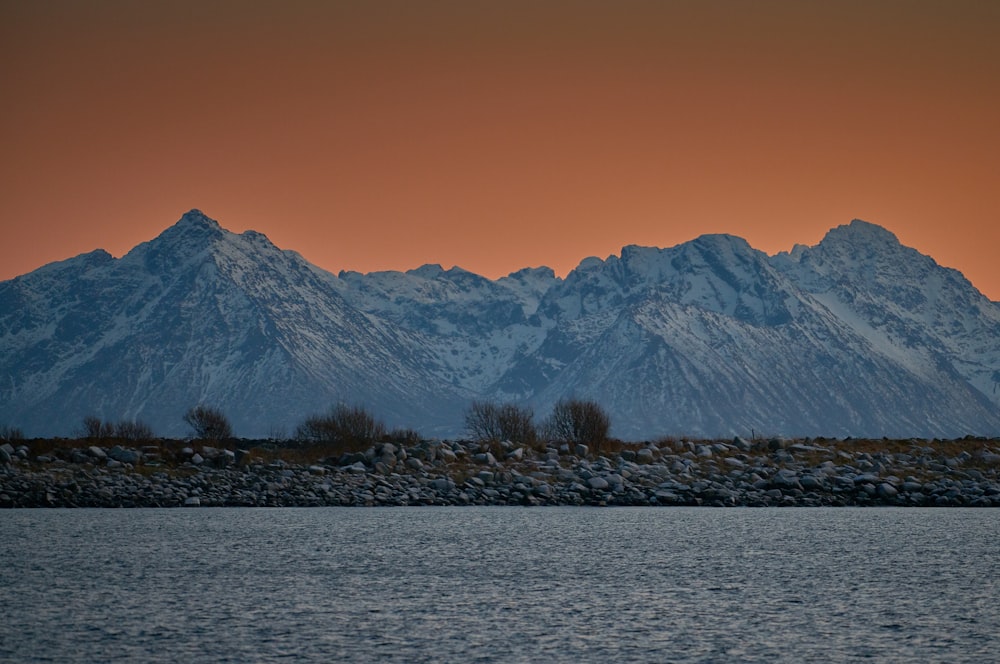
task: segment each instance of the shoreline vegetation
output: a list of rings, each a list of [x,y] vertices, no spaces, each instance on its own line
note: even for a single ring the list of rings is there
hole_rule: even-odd
[[[413,435],[395,438],[391,435],[352,450],[326,442],[229,440],[156,440],[136,442],[86,439],[44,439],[9,441],[0,445],[0,508],[241,506],[252,507],[463,505],[721,506],[901,506],[1000,507],[1000,438],[970,437],[953,440],[827,439],[821,438],[700,441],[670,438],[641,444],[606,440],[599,446],[539,441],[519,445],[508,441],[422,440]]]

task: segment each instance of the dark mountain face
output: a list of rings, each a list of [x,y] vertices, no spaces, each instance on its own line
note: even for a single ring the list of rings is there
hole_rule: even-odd
[[[981,295],[959,274],[902,245],[886,230],[860,221],[832,230],[819,245],[769,257],[735,237],[707,236],[667,249],[626,246],[620,258],[588,259],[562,280],[546,268],[526,269],[495,281],[461,270],[427,266],[412,271],[331,275],[252,232],[233,235],[194,209],[158,237],[117,260],[99,251],[49,265],[0,285],[0,424],[17,425],[30,435],[71,435],[87,414],[113,420],[140,418],[162,435],[184,435],[183,412],[203,402],[224,409],[241,437],[287,434],[308,415],[340,402],[364,405],[391,425],[410,426],[430,435],[461,435],[464,409],[473,398],[513,400],[530,405],[543,417],[557,400],[568,396],[594,398],[611,412],[614,435],[635,439],[671,435],[718,436],[758,434],[921,437],[1000,433],[1000,306]]]

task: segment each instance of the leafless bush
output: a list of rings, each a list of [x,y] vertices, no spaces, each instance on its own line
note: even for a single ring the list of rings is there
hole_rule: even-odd
[[[521,407],[511,403],[502,404],[486,401],[473,401],[466,413],[465,420],[467,429],[473,439],[479,442],[497,442],[507,440],[521,445],[532,446],[536,445],[537,435],[533,422],[533,413],[530,408]]]
[[[124,442],[143,442],[152,440],[154,436],[152,429],[146,424],[140,421],[128,421],[124,420],[117,423],[114,427],[114,437]]]
[[[420,443],[421,439],[421,435],[415,430],[408,428],[395,428],[385,436],[389,441],[405,447],[411,447]]]
[[[108,439],[115,437],[115,425],[111,422],[106,422],[95,416],[88,416],[84,418],[82,426],[82,437],[86,439],[96,441]]]
[[[386,431],[384,425],[373,417],[365,408],[358,406],[348,406],[340,404],[333,408],[328,414],[311,416],[297,427],[295,438],[301,443],[333,443],[348,449],[356,449],[365,447],[384,437]]]
[[[199,405],[188,410],[183,419],[194,431],[195,438],[204,440],[221,441],[233,438],[232,428],[228,420],[221,410],[209,406]]]
[[[598,452],[607,440],[610,427],[610,417],[596,402],[576,399],[558,401],[544,427],[547,437],[561,442],[586,444]]]
[[[24,436],[23,431],[19,428],[5,425],[0,427],[0,441],[7,442],[14,442],[23,440]]]

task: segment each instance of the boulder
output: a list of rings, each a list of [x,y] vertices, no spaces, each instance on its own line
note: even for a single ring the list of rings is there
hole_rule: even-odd
[[[654,455],[652,450],[648,448],[643,448],[638,450],[636,454],[636,462],[642,464],[650,464],[654,462]]]
[[[590,489],[595,490],[605,490],[609,488],[609,484],[608,481],[601,477],[595,477],[588,478],[586,481]]]
[[[109,458],[124,464],[125,463],[134,465],[139,461],[140,453],[134,450],[124,448],[119,445],[116,445],[109,450],[106,454]]]
[[[887,482],[883,482],[877,486],[877,495],[881,498],[888,499],[895,498],[898,493],[896,488]]]

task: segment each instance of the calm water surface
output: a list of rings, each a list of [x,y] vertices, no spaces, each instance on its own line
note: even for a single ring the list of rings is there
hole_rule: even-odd
[[[396,661],[401,662],[771,662],[775,661],[1000,662],[1000,511],[952,509],[438,508],[366,508],[130,510],[21,510],[0,512],[0,662]]]

